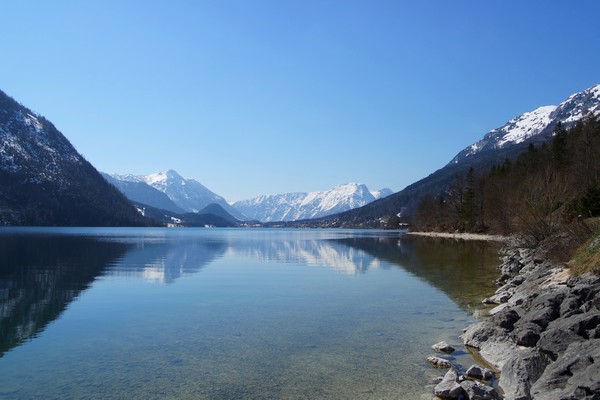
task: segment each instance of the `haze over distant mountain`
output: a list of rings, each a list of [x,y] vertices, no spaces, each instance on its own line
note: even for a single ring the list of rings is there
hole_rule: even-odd
[[[353,210],[323,218],[304,225],[309,226],[337,227],[344,226],[380,226],[380,219],[402,214],[402,218],[409,218],[416,210],[422,198],[429,195],[437,196],[445,193],[449,184],[457,174],[464,174],[472,166],[476,172],[486,173],[492,165],[499,165],[507,159],[512,159],[527,148],[531,143],[537,146],[548,141],[552,136],[556,125],[560,122],[565,128],[569,128],[586,116],[592,115],[597,118],[600,114],[600,85],[596,85],[585,90],[572,95],[557,106],[544,106],[516,117],[500,127],[487,132],[481,140],[467,147],[456,155],[447,165],[428,176],[408,186],[395,194]]]
[[[186,179],[173,170],[146,175],[119,175],[115,174],[105,175],[107,179],[127,196],[130,200],[177,213],[188,212],[197,213],[204,209],[211,204],[217,204],[234,217],[240,220],[247,220],[248,218],[230,205],[224,198],[216,194],[195,180],[191,179]]]
[[[392,193],[391,189],[385,189],[372,193],[368,189],[364,184],[350,183],[339,185],[327,191],[306,193],[302,192],[259,196],[251,199],[235,202],[232,206],[250,218],[264,222],[281,221],[291,221],[305,219],[317,218],[341,212],[362,206]]]
[[[79,154],[71,144],[56,128],[52,123],[28,109],[0,90],[0,225],[12,225],[117,226],[121,225],[134,226],[146,225],[151,222],[141,216],[120,192],[106,182],[95,168]]]

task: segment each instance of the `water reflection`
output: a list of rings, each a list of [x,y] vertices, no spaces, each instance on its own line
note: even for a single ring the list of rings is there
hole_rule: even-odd
[[[47,236],[9,236],[1,235],[0,240],[0,356],[12,348],[40,333],[50,322],[57,318],[80,293],[87,288],[96,277],[101,274],[108,264],[119,258],[127,251],[128,245],[123,243],[105,242],[83,237]]]
[[[329,267],[340,274],[353,275],[367,272],[367,270],[380,267],[380,262],[376,255],[344,241],[326,239],[308,240],[280,240],[258,241],[237,241],[229,243],[229,249],[234,254],[245,257],[250,257],[267,262],[271,261]],[[370,241],[374,238],[357,238],[358,241]]]
[[[250,258],[266,262],[290,263],[328,267],[339,273],[349,275],[363,274],[375,268],[401,268],[444,292],[461,307],[471,311],[478,306],[483,293],[493,292],[495,274],[496,246],[484,243],[410,237],[399,234],[377,236],[370,232],[364,236],[355,232],[322,237],[320,233],[271,232],[265,237],[251,231],[218,231],[214,234],[191,230],[186,234],[161,233],[147,236],[142,230],[124,236],[112,235],[60,235],[42,234],[0,235],[0,356],[12,348],[40,333],[50,322],[58,318],[72,301],[99,276],[115,276],[144,279],[172,285],[179,277],[197,273],[217,259],[227,256]]]
[[[216,259],[222,257],[229,247],[225,241],[211,241],[196,239],[170,239],[160,242],[154,241],[147,243],[142,241],[128,251],[124,256],[113,263],[112,268],[107,271],[108,275],[139,277],[160,283],[171,284],[178,278],[196,273]]]
[[[499,245],[495,242],[459,240],[443,238],[418,237],[402,234],[379,236],[353,236],[334,239],[294,241],[290,240],[258,242],[252,241],[237,241],[229,244],[233,252],[267,261],[272,260],[324,266],[343,274],[353,275],[366,273],[369,269],[400,267],[444,292],[458,305],[471,313],[481,308],[481,299],[495,290],[495,282],[497,271]]]
[[[495,267],[499,263],[498,258],[499,244],[494,242],[457,240],[444,238],[417,237],[408,235],[403,235],[398,238],[383,237],[379,238],[349,238],[337,240],[345,245],[370,254],[380,260],[384,260],[409,272],[418,278],[443,291],[460,307],[470,312],[481,308],[481,299],[487,294],[493,293],[496,287],[495,282],[498,273]]]

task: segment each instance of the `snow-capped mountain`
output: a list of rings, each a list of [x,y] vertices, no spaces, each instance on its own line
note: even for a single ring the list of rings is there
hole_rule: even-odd
[[[68,140],[50,121],[26,108],[0,90],[0,225],[75,225],[84,226],[125,225],[132,226],[143,225],[149,222],[142,218],[122,195],[105,181],[94,167],[81,156]]]
[[[371,193],[374,197],[376,200],[384,198],[394,193],[391,189],[387,188],[384,188],[377,191],[372,191]]]
[[[125,195],[130,200],[135,203],[141,203],[158,209],[165,210],[175,213],[180,214],[185,212],[182,208],[176,205],[166,194],[151,186],[141,181],[122,180],[105,173],[102,173],[103,177]]]
[[[192,212],[196,213],[202,210],[210,204],[218,204],[229,213],[239,220],[247,220],[248,218],[230,205],[224,198],[216,194],[195,180],[191,179],[186,179],[173,170],[146,175],[126,175],[110,174],[109,179],[118,188],[131,200],[175,212]],[[164,194],[171,203],[167,202],[165,198],[157,195],[155,191]]]
[[[291,221],[305,219],[317,218],[353,209],[362,206],[392,193],[390,189],[383,189],[372,194],[364,184],[349,183],[337,186],[327,191],[306,193],[302,192],[259,196],[255,198],[236,202],[232,206],[250,218],[264,222],[281,221]]]
[[[545,141],[552,133],[557,123],[561,122],[566,129],[589,114],[600,115],[600,84],[572,95],[558,106],[542,106],[530,112],[525,113],[511,120],[504,125],[489,132],[479,141],[466,148],[453,158],[451,164],[457,164],[466,160],[471,157],[484,152],[502,149],[528,141]]]

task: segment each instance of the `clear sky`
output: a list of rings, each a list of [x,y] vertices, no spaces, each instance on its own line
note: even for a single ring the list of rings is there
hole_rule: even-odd
[[[366,183],[372,191],[388,186],[396,191],[444,166],[456,153],[513,117],[543,105],[558,104],[571,94],[600,82],[600,1],[506,0],[489,1],[279,0],[152,1],[74,0],[33,1],[23,0],[2,2],[0,30],[0,89],[54,123],[87,159],[104,172],[146,174],[173,168],[187,178],[193,178],[229,200],[240,200],[262,194],[324,190],[346,182]]]

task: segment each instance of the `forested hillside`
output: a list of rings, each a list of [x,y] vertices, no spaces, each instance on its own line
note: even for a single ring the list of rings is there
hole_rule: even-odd
[[[557,124],[552,140],[537,147],[530,143],[528,149],[513,161],[508,160],[485,171],[476,171],[471,168],[456,174],[448,190],[443,195],[426,197],[420,203],[414,223],[416,228],[426,230],[492,232],[505,233],[524,232],[531,241],[540,242],[551,235],[564,230],[587,231],[586,219],[600,216],[600,123],[597,118],[589,116],[566,131],[562,124]]]

